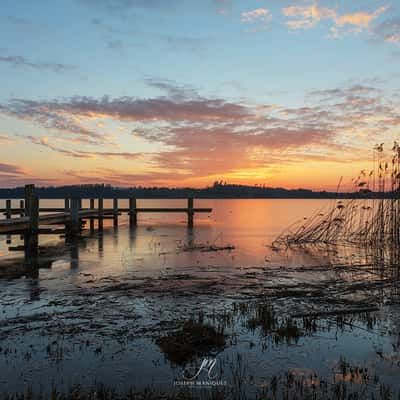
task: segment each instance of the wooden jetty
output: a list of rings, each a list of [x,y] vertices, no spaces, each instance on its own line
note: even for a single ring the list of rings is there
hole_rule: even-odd
[[[118,198],[113,198],[113,208],[103,208],[104,198],[97,198],[97,208],[95,208],[95,199],[91,198],[89,202],[89,208],[82,208],[82,199],[74,197],[64,199],[64,208],[58,208],[40,207],[34,185],[25,185],[25,199],[20,201],[20,208],[11,208],[11,200],[6,200],[6,208],[0,208],[0,212],[7,217],[0,220],[0,234],[12,235],[19,234],[24,236],[24,243],[23,250],[33,253],[37,252],[38,244],[38,235],[43,234],[53,234],[64,233],[68,235],[76,235],[80,233],[87,220],[90,222],[90,229],[94,230],[94,221],[98,220],[98,230],[103,230],[103,219],[113,219],[114,228],[118,226],[118,217],[124,213],[128,214],[130,226],[137,226],[137,214],[142,213],[186,213],[188,227],[193,227],[195,213],[212,213],[212,208],[194,208],[194,198],[187,198],[187,207],[181,208],[137,208],[137,199],[133,196],[129,198],[129,207],[123,208],[118,205]],[[54,228],[55,225],[64,225],[65,229]]]

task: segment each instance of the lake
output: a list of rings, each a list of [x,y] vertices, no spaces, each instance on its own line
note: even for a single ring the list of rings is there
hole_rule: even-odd
[[[0,237],[0,387],[4,393],[48,392],[53,389],[62,393],[72,389],[93,392],[101,384],[104,389],[121,393],[131,390],[140,393],[147,389],[153,396],[191,396],[195,398],[267,398],[291,398],[300,390],[323,399],[343,391],[361,396],[397,394],[400,388],[399,272],[397,255],[391,250],[336,246],[313,246],[287,249],[271,246],[273,240],[293,223],[300,223],[312,215],[326,212],[336,200],[247,199],[243,200],[195,200],[195,206],[213,208],[212,214],[195,214],[194,229],[187,228],[185,214],[139,214],[137,228],[130,228],[126,214],[120,217],[117,229],[106,219],[103,232],[84,230],[80,238],[66,238],[55,235],[40,236],[41,252],[36,269],[29,266],[20,252],[10,252],[8,247],[21,245],[20,236]],[[185,200],[138,200],[138,207],[185,207]],[[43,200],[40,206],[63,207],[63,200]],[[112,201],[105,200],[104,207],[112,207]],[[128,207],[128,201],[121,200],[120,207]],[[212,360],[215,364],[203,364],[204,360]],[[0,200],[0,209],[6,202]]]

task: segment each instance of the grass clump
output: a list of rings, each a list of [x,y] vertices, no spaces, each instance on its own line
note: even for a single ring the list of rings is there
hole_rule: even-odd
[[[183,325],[179,329],[168,335],[161,337],[156,340],[156,343],[170,361],[178,365],[182,365],[200,356],[204,356],[221,349],[225,346],[225,337],[223,328],[216,329],[212,326],[206,323],[190,320],[183,323]]]

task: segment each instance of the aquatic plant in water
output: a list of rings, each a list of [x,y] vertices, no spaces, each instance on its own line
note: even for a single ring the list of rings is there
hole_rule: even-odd
[[[326,212],[320,210],[310,217],[303,220],[277,237],[273,243],[273,248],[278,248],[313,244],[317,245],[344,244],[381,247],[389,244],[400,245],[400,146],[396,141],[390,154],[386,155],[382,144],[375,146],[373,152],[373,167],[371,171],[361,170],[357,178],[353,179],[353,184],[358,197],[347,201],[339,200],[334,200],[334,204],[330,206]],[[339,192],[341,180],[336,191]]]

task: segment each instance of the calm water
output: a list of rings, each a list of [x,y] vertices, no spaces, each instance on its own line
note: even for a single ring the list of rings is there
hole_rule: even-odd
[[[393,278],[394,270],[384,271],[373,263],[368,252],[352,249],[307,249],[277,252],[269,247],[274,238],[290,225],[335,203],[324,200],[195,200],[195,206],[213,208],[212,214],[195,214],[195,228],[187,229],[185,214],[139,214],[137,229],[130,229],[126,216],[121,216],[118,229],[112,228],[112,221],[105,220],[103,233],[85,231],[82,238],[66,241],[58,236],[40,237],[40,244],[44,248],[37,271],[28,270],[21,253],[9,252],[10,238],[0,237],[0,268],[6,272],[0,280],[0,388],[9,392],[54,385],[64,389],[78,383],[87,387],[95,382],[102,382],[120,389],[134,386],[138,388],[151,387],[168,391],[175,390],[173,382],[180,379],[185,366],[173,364],[157,344],[157,338],[175,330],[178,322],[201,315],[209,322],[221,324],[220,317],[231,312],[234,302],[250,304],[263,293],[272,303],[278,318],[324,310],[374,306],[375,312],[347,317],[339,325],[335,318],[320,318],[312,330],[302,325],[299,337],[278,341],[258,327],[250,330],[248,320],[252,314],[251,310],[225,318],[224,328],[228,338],[225,347],[213,353],[217,360],[221,376],[233,387],[239,375],[249,396],[267,385],[272,377],[291,371],[297,376],[318,375],[318,379],[341,379],[356,385],[365,383],[359,376],[350,378],[342,372],[344,364],[352,368],[368,368],[368,390],[378,389],[381,381],[397,390],[400,374],[400,340],[398,322],[397,280]],[[183,207],[186,201],[170,200],[140,200],[138,207]],[[209,246],[234,246],[234,250],[204,251]],[[40,205],[62,207],[62,201],[45,201]],[[12,236],[11,246],[21,244],[18,236]],[[111,207],[111,202],[105,201],[105,207]],[[122,200],[120,206],[127,207]]]
[[[260,200],[195,200],[195,207],[210,207],[214,210],[210,215],[200,213],[195,215],[195,228],[190,232],[186,226],[186,214],[139,214],[137,230],[133,233],[128,230],[128,220],[126,215],[120,216],[118,234],[112,233],[112,221],[105,221],[104,226],[106,230],[101,244],[89,241],[86,245],[90,246],[90,259],[97,257],[96,261],[115,272],[120,268],[117,259],[127,253],[134,253],[138,256],[146,256],[145,262],[149,267],[160,263],[153,257],[147,258],[153,254],[148,244],[156,244],[160,247],[159,252],[169,251],[177,246],[177,241],[184,243],[190,240],[213,244],[231,243],[236,246],[235,260],[230,259],[228,263],[257,265],[263,264],[266,253],[265,245],[270,244],[272,240],[286,228],[294,223],[332,204],[325,200]],[[185,207],[187,203],[183,200],[138,200],[138,207]],[[170,254],[165,258],[173,265],[180,262],[187,263],[196,262],[197,254],[188,254],[178,257],[174,254]],[[44,200],[39,204],[44,207],[63,207],[63,200]],[[5,236],[0,236],[0,256],[10,256]],[[40,237],[42,244],[57,241],[57,237]],[[112,200],[105,200],[104,207],[112,207]],[[120,207],[128,207],[128,201],[120,200]],[[13,237],[12,245],[21,244],[17,237]],[[18,207],[18,200],[13,200],[12,207]],[[5,207],[5,201],[0,199],[0,207]],[[96,246],[101,249],[96,256],[95,252]],[[82,207],[88,207],[88,202],[84,201]]]

